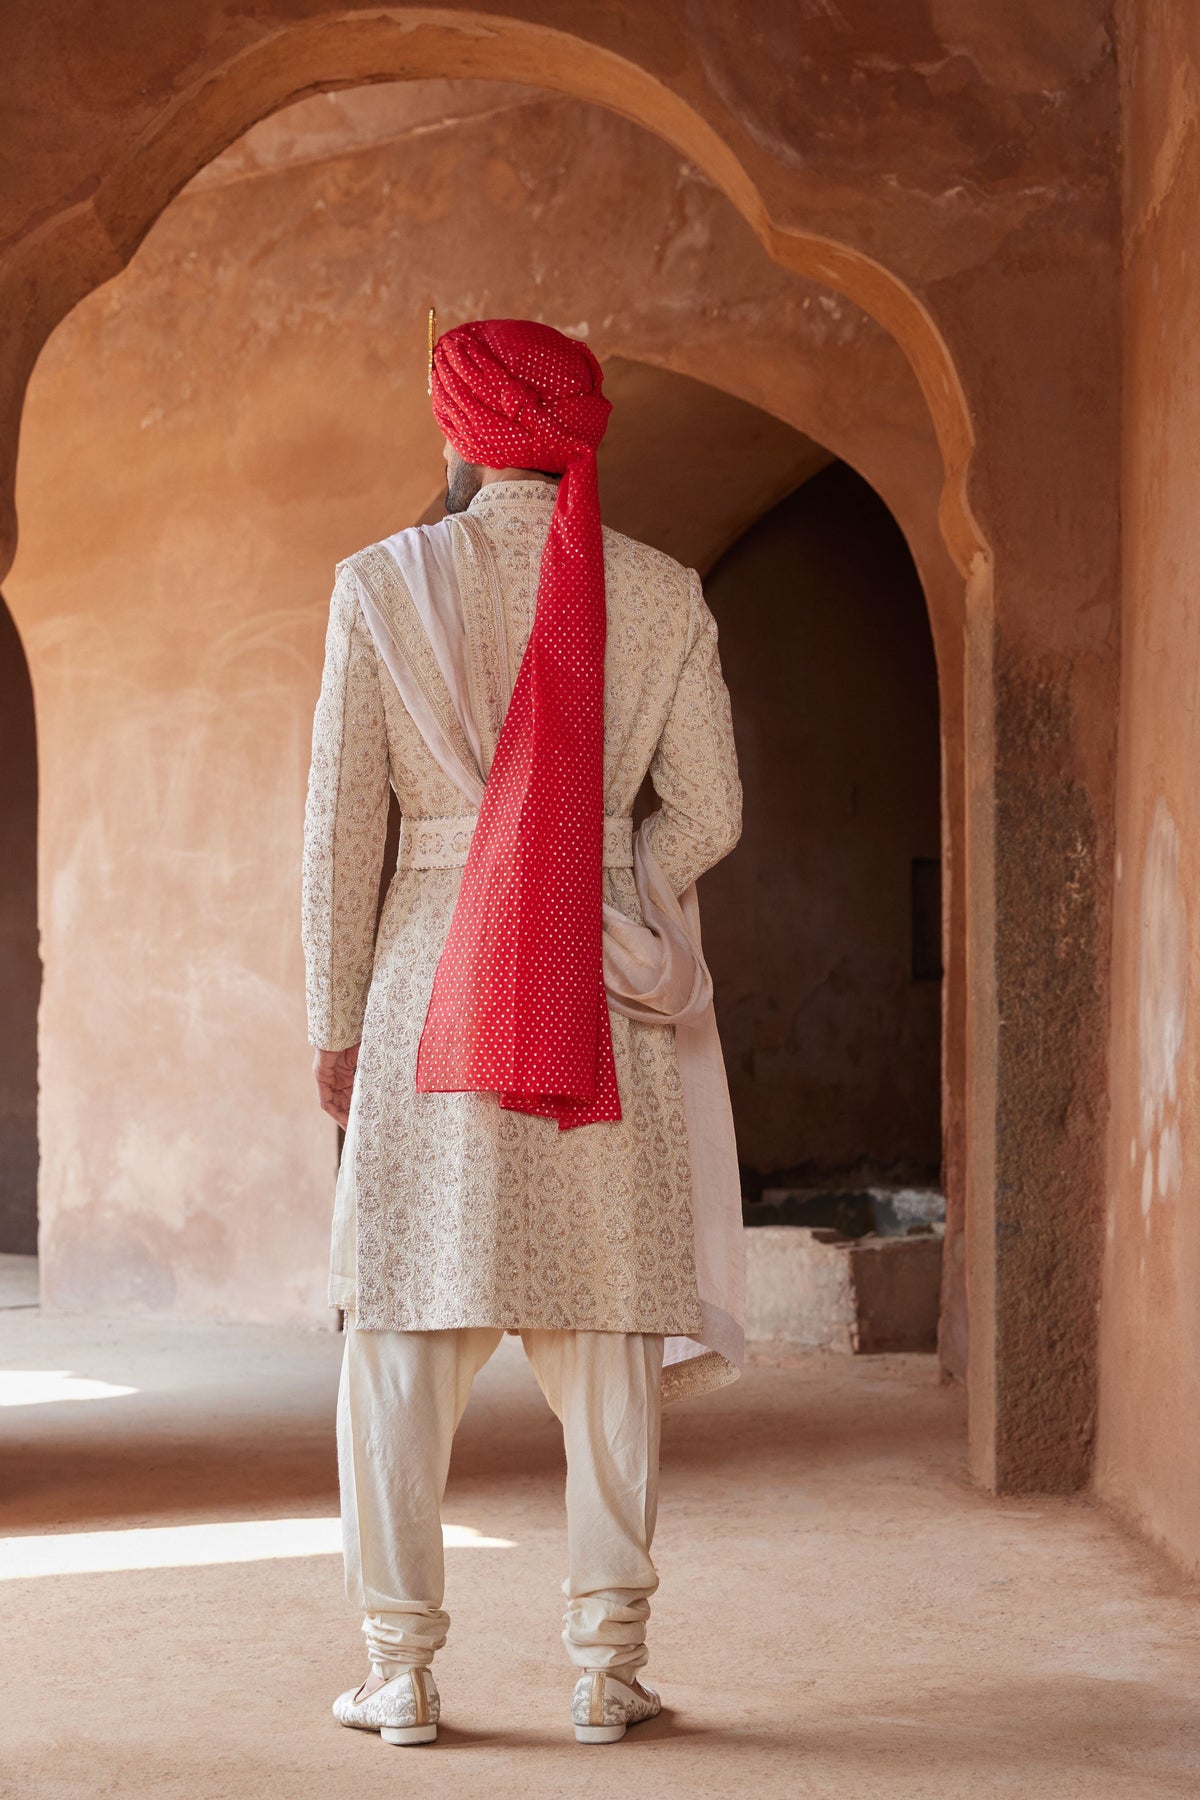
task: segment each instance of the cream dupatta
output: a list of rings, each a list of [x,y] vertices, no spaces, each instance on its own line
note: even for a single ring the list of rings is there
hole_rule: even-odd
[[[723,1385],[738,1377],[744,1354],[745,1270],[740,1184],[730,1100],[712,1000],[712,980],[703,955],[695,884],[676,898],[653,853],[653,816],[640,827],[633,844],[633,872],[644,924],[608,905],[603,906],[603,964],[611,1008],[643,1024],[674,1028],[691,1168],[696,1267],[703,1325],[697,1337],[668,1337],[664,1357],[664,1401]],[[494,573],[483,537],[461,518],[406,530],[350,559],[364,617],[377,650],[430,753],[474,812],[482,800],[488,764],[477,657],[473,656],[468,621],[479,610],[464,608],[454,532],[467,532],[473,565],[490,588],[489,636],[506,697],[516,675],[509,665]]]

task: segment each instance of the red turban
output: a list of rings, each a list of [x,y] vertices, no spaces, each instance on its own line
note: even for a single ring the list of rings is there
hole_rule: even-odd
[[[599,364],[586,345],[540,323],[500,320],[465,324],[441,336],[435,348],[431,385],[434,417],[454,448],[472,464],[563,472],[542,558],[534,621],[488,779],[447,941],[438,966],[418,1054],[418,1091],[495,1091],[505,1108],[555,1119],[561,1128],[621,1117],[602,967],[602,895],[605,583],[595,455],[610,413]]]

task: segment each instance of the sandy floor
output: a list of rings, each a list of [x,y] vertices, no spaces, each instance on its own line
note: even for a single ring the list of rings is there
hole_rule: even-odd
[[[25,1796],[277,1796],[284,1800],[375,1792],[497,1800],[617,1796],[847,1796],[847,1800],[1197,1796],[1200,1792],[1200,1597],[1087,1503],[988,1501],[964,1479],[962,1396],[939,1388],[928,1360],[760,1356],[740,1386],[668,1415],[651,1667],[671,1712],[612,1748],[576,1747],[565,1720],[570,1681],[557,1639],[564,1540],[556,1427],[511,1341],[482,1375],[460,1436],[445,1517],[465,1542],[447,1551],[454,1634],[438,1665],[446,1722],[436,1748],[397,1750],[333,1724],[328,1701],[362,1672],[356,1620],[344,1605],[333,1536],[332,1416],[338,1340],[258,1330],[70,1322],[20,1310],[0,1314],[0,1367],[29,1374],[0,1376],[5,1440],[0,1541],[1,1793]],[[105,1570],[21,1577],[22,1535],[105,1533],[41,1547],[43,1565]],[[119,1564],[236,1554],[255,1559],[122,1568]],[[208,1523],[223,1529],[156,1537],[107,1535]],[[306,1524],[239,1535],[240,1522],[300,1519]],[[261,1558],[265,1543],[311,1553]]]

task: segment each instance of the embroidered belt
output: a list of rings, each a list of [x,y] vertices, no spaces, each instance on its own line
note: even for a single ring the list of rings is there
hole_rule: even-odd
[[[465,867],[477,814],[446,817],[402,816],[397,870],[429,870]],[[628,816],[605,816],[603,823],[603,865],[610,868],[629,868],[633,866],[632,843],[632,819]]]

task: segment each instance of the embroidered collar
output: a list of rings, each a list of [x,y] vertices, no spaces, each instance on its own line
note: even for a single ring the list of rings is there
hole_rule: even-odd
[[[473,513],[486,510],[493,506],[515,504],[536,506],[552,509],[556,501],[558,492],[557,484],[535,480],[509,480],[490,483],[480,489],[471,502],[468,510]]]

